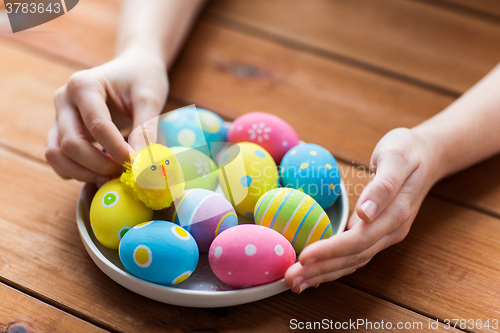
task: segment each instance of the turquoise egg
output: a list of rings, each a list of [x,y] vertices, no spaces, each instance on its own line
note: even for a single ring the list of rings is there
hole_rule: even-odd
[[[324,209],[330,207],[337,199],[341,192],[340,184],[341,180],[339,168],[336,160],[330,152],[321,146],[314,144],[303,144],[294,147],[287,152],[283,158],[280,165],[280,181],[282,186],[299,190],[311,196]]]
[[[164,285],[175,285],[180,283],[187,279],[193,272],[197,265],[199,257],[199,252],[196,242],[189,232],[177,225],[170,222],[157,220],[143,223],[137,225],[131,229],[123,236],[119,246],[119,256],[122,263],[128,272],[135,276],[148,281]]]
[[[203,109],[190,106],[169,112],[161,116],[159,122],[159,131],[158,142],[168,147],[179,146],[197,149],[212,158],[217,154],[224,145],[227,140],[227,129],[222,118],[213,112]]]

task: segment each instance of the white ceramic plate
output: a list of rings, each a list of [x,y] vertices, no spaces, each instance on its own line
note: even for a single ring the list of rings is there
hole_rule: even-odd
[[[136,293],[151,299],[165,303],[180,306],[207,308],[231,306],[252,302],[272,296],[288,289],[283,279],[264,285],[243,289],[235,289],[221,282],[212,272],[208,263],[207,254],[201,254],[197,268],[190,278],[175,287],[156,284],[140,279],[128,273],[124,268],[119,259],[118,252],[107,248],[100,244],[95,237],[90,226],[89,215],[90,204],[97,188],[94,184],[86,184],[83,188],[78,201],[77,210],[77,223],[80,236],[87,251],[95,263],[103,272],[120,285]],[[343,181],[341,187],[341,196],[332,207],[326,210],[331,222],[334,234],[344,231],[347,223],[349,210],[348,196]]]

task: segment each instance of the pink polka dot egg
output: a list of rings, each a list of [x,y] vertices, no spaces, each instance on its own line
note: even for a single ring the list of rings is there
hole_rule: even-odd
[[[231,228],[223,232],[216,237],[211,246],[209,252],[209,263],[212,270],[219,279],[230,286],[238,288],[245,288],[265,284],[283,278],[286,271],[295,261],[296,257],[294,249],[288,240],[278,232],[267,227],[251,224],[243,224]]]
[[[253,142],[263,147],[273,158],[278,165],[287,151],[299,143],[299,137],[293,128],[289,124],[279,117],[272,114],[261,112],[252,112],[238,117],[233,123],[228,133],[228,141],[233,143],[246,142]]]

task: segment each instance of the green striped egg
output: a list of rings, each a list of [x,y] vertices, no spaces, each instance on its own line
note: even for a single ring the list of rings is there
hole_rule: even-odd
[[[306,246],[316,241],[332,236],[332,229],[329,218],[325,212],[317,202],[310,196],[298,190],[287,188],[280,188],[271,190],[262,195],[255,206],[254,215],[255,223],[260,225],[269,227],[279,232],[287,238],[293,246],[297,254]]]

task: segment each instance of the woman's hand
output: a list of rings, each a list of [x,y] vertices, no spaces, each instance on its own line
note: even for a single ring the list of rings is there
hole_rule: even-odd
[[[435,173],[433,147],[411,130],[400,128],[389,132],[378,142],[371,159],[372,181],[368,184],[360,196],[353,214],[348,222],[347,231],[323,240],[318,241],[306,247],[299,255],[299,260],[286,271],[285,280],[294,292],[299,293],[311,286],[316,286],[323,282],[332,281],[352,273],[369,262],[374,255],[386,248],[401,241],[406,237],[424,198],[437,179]]]
[[[114,59],[98,67],[78,72],[71,76],[67,84],[55,92],[56,119],[48,135],[45,155],[48,162],[61,177],[67,179],[73,178],[85,182],[105,182],[110,176],[118,173],[122,170],[124,162],[129,160],[129,153],[140,147],[146,146],[143,131],[134,131],[129,138],[128,145],[119,130],[112,120],[108,105],[112,105],[132,120],[133,129],[144,123],[148,124],[144,129],[149,141],[156,142],[156,122],[147,120],[153,119],[161,113],[169,88],[165,61],[159,56],[138,47],[127,49]],[[93,144],[94,141],[100,144],[110,155],[105,154]]]

